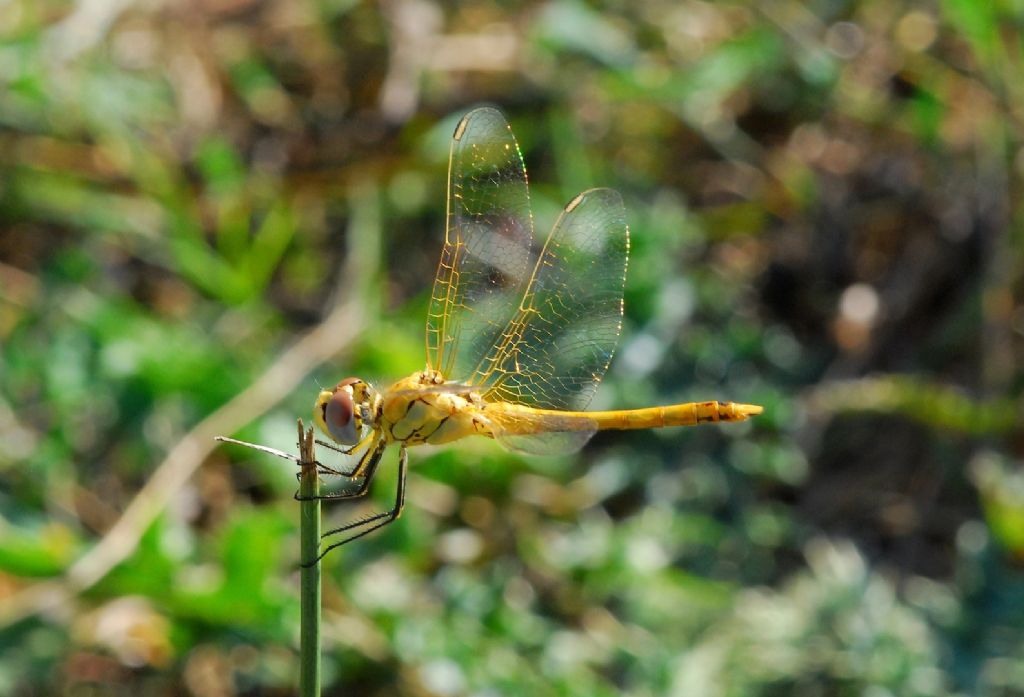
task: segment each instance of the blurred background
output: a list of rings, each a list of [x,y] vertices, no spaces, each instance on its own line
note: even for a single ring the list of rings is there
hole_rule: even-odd
[[[578,190],[609,185],[624,193],[633,237],[621,347],[593,406],[636,407],[704,398],[763,403],[766,414],[744,425],[598,435],[574,458],[523,458],[484,441],[413,451],[407,510],[398,522],[325,560],[325,695],[1024,695],[1024,471],[1020,470],[1024,268],[1021,181],[1024,170],[1024,7],[1018,2],[848,0],[708,3],[688,0],[475,2],[314,0],[6,0],[0,3],[0,695],[292,695],[297,681],[298,541],[292,465],[211,440],[222,433],[294,451],[296,417],[308,418],[318,387],[352,374],[387,381],[423,367],[423,321],[443,232],[448,141],[456,122],[472,106],[491,103],[506,112],[527,161],[538,236]],[[392,452],[374,486],[371,505],[388,506],[395,478]],[[344,504],[324,509],[333,523],[367,509]]]

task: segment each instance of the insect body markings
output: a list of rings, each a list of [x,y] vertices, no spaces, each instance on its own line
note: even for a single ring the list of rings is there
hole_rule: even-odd
[[[398,441],[410,446],[424,444],[444,444],[473,434],[492,435],[484,414],[486,406],[479,394],[466,387],[452,383],[446,383],[437,371],[428,370],[416,373],[396,383],[385,392],[380,427],[391,441]]]

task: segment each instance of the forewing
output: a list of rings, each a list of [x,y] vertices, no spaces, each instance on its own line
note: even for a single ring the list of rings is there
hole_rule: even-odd
[[[592,189],[577,196],[566,207],[554,227],[540,255],[517,313],[504,329],[495,346],[467,382],[481,386],[487,401],[504,401],[545,409],[582,410],[588,405],[611,360],[621,329],[624,285],[629,246],[628,231],[622,197],[612,189]]]
[[[525,169],[520,151],[510,128],[501,113],[492,108],[479,108],[466,115],[454,131],[450,153],[446,237],[433,289],[426,325],[427,365],[450,379],[467,378],[500,337],[510,318],[515,314],[535,264],[532,223]]]

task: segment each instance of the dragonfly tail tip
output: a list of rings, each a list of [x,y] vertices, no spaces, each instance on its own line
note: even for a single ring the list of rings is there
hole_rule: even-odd
[[[736,410],[744,419],[761,414],[763,411],[763,407],[759,405],[745,404],[736,404]]]

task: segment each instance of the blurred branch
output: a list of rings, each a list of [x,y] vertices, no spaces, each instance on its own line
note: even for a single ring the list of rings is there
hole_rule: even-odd
[[[167,455],[104,537],[69,568],[63,579],[35,584],[0,601],[0,628],[37,613],[61,607],[75,596],[97,584],[117,565],[133,553],[145,532],[215,447],[214,436],[234,432],[273,407],[319,365],[348,348],[361,333],[365,320],[366,296],[378,271],[380,228],[377,187],[365,186],[354,191],[350,200],[352,215],[348,234],[349,246],[345,267],[339,275],[339,302],[322,322],[288,348],[247,388],[195,426]]]
[[[48,47],[54,56],[63,61],[70,60],[100,43],[106,36],[108,31],[122,13],[132,5],[132,0],[84,0],[79,2],[73,11],[49,31],[47,38]]]
[[[380,90],[380,110],[389,121],[396,122],[406,119],[413,113],[419,102],[422,73],[436,42],[436,38],[443,21],[441,10],[433,3],[422,0],[395,0],[381,3],[383,14],[387,19],[392,37],[387,75]]]
[[[953,387],[929,382],[905,375],[887,375],[854,380],[829,382],[815,387],[804,394],[811,413],[832,413],[848,411],[866,411],[896,414],[916,420],[928,426],[975,435],[1006,433],[1015,430],[1020,420],[1021,406],[1013,399],[978,400]]]

